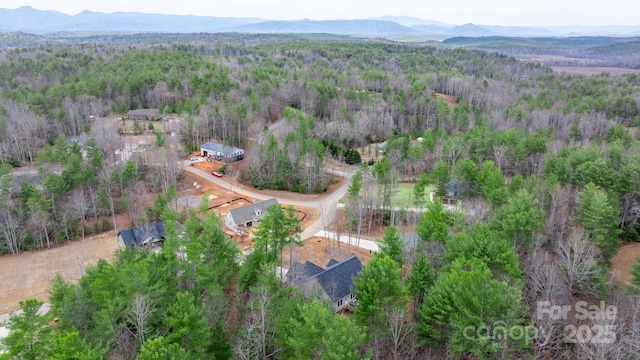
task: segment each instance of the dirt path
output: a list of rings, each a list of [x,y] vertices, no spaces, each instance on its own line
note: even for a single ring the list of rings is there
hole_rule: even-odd
[[[86,267],[96,263],[101,258],[110,261],[114,251],[118,246],[117,240],[112,231],[83,240],[79,240],[51,249],[25,252],[17,256],[7,255],[0,257],[0,315],[19,309],[18,302],[24,299],[33,297],[42,300],[46,300],[51,281],[56,273],[60,273],[68,281],[76,282],[82,275]]]

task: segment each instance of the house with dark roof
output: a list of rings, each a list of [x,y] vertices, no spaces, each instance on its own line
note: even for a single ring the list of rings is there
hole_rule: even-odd
[[[315,296],[323,300],[327,300],[331,302],[335,312],[342,310],[355,300],[352,290],[353,281],[358,275],[362,269],[362,265],[359,259],[355,256],[351,258],[340,262],[332,258],[325,269],[308,261],[303,264],[297,263],[293,265],[287,274],[289,281],[299,287],[305,296]]]
[[[317,275],[325,270],[325,269],[307,260],[305,263],[294,262],[291,266],[287,273],[287,280],[289,283],[298,284],[308,279]],[[330,262],[331,266],[333,264]]]
[[[273,204],[277,204],[278,203],[277,199],[273,198],[267,200],[261,201],[238,208],[230,210],[225,217],[225,226],[234,231],[239,228],[248,228],[258,224],[266,212],[267,207]]]
[[[469,191],[469,183],[466,181],[461,181],[454,178],[446,185],[445,191],[445,195],[440,198],[444,205],[455,205],[460,197],[468,195]]]
[[[460,182],[454,179],[455,180],[452,180],[447,184],[446,195],[449,198],[456,198],[460,196],[461,189],[461,185]]]
[[[205,142],[201,147],[201,156],[207,158],[205,157],[210,157],[222,161],[227,162],[231,162],[238,161],[244,159],[245,153],[243,149],[238,148],[231,146],[218,143],[210,142]]]
[[[120,229],[117,234],[119,246],[123,248],[128,246],[137,248],[142,247],[147,247],[151,249],[160,248],[165,239],[164,235],[165,233],[165,229],[164,222],[154,222],[154,223],[138,226],[128,229]],[[176,223],[177,228],[180,230],[184,230],[184,226],[180,223]]]
[[[137,110],[132,110],[128,112],[128,118],[132,120],[158,120],[159,116],[158,109],[135,109]]]

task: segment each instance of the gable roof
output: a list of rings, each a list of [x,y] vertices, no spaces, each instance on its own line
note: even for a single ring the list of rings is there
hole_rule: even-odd
[[[328,268],[339,263],[340,262],[336,260],[332,258],[331,258],[327,265],[327,269]]]
[[[303,281],[310,278],[326,270],[321,267],[307,260],[304,264],[297,262],[293,263],[290,270],[287,274],[288,279],[294,282]]]
[[[117,235],[122,238],[125,246],[132,246],[137,245],[137,243],[133,232],[132,229],[122,229],[118,231]]]
[[[362,269],[362,265],[359,259],[355,256],[342,262],[337,263],[329,267],[322,272],[315,276],[319,283],[330,298],[332,302],[336,302],[351,293],[352,280],[355,278]]]
[[[138,116],[143,117],[154,116],[158,115],[158,109],[136,109],[134,110],[130,110],[128,113],[129,116]]]
[[[261,214],[265,213],[267,207],[273,204],[277,204],[278,202],[276,198],[272,198],[267,200],[266,200],[247,205],[242,207],[230,210],[229,213],[233,218],[236,224],[241,224],[250,221],[254,221],[257,219],[256,210],[260,210]]]
[[[154,222],[154,223],[137,226],[130,229],[123,229],[119,230],[117,235],[122,237],[125,246],[134,245],[136,246],[145,245],[151,242],[160,241],[164,240],[165,227],[163,222]],[[177,229],[183,230],[184,228],[181,223],[177,223]]]
[[[201,149],[219,152],[222,153],[228,154],[236,150],[243,150],[232,146],[222,144],[211,142],[207,142],[201,145]]]

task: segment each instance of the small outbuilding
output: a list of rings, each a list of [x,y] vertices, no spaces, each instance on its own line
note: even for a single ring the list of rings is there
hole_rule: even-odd
[[[237,148],[232,146],[211,142],[205,142],[201,147],[201,156],[206,158],[207,157],[226,162],[231,162],[238,161],[244,159],[245,153],[243,149]]]
[[[135,109],[137,110],[132,110],[128,112],[128,115],[129,119],[134,120],[159,120],[159,114],[158,109]]]
[[[264,216],[268,207],[273,204],[278,204],[277,199],[273,198],[267,200],[261,201],[238,208],[230,210],[225,217],[225,226],[234,231],[239,228],[249,228],[259,223],[261,218]]]

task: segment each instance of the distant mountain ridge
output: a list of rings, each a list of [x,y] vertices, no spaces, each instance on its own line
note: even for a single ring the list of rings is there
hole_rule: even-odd
[[[374,35],[414,35],[418,34],[433,35],[468,36],[575,36],[584,35],[631,36],[640,34],[640,26],[603,26],[593,27],[576,25],[572,26],[540,27],[492,26],[474,24],[454,25],[436,21],[406,16],[387,16],[365,19],[337,20],[294,20],[290,21],[265,19],[185,15],[170,15],[127,12],[104,13],[87,11],[74,15],[48,10],[38,10],[28,6],[15,9],[0,8],[0,32],[13,32],[46,33],[73,31],[96,32],[165,32],[174,33],[219,32],[288,33],[312,33]]]
[[[129,31],[152,32],[176,32],[180,33],[193,32],[217,32],[243,25],[264,21],[263,19],[247,18],[215,17],[207,16],[150,14],[129,12],[104,13],[85,11],[73,16],[58,12],[38,10],[30,7],[21,7],[14,10],[0,8],[0,31],[19,31],[39,33],[70,31]]]
[[[421,34],[419,30],[410,28],[391,21],[371,20],[328,20],[324,21],[302,20],[297,21],[268,21],[252,24],[238,26],[234,29],[241,32],[269,32],[292,33],[318,33],[341,34],[378,35],[384,34],[388,35],[411,34]]]

